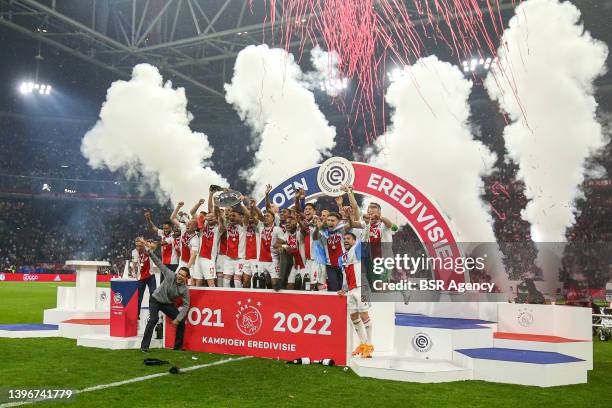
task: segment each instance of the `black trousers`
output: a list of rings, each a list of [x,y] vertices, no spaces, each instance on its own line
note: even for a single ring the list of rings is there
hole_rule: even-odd
[[[141,306],[146,287],[150,288],[149,289],[149,295],[151,300],[153,293],[156,289],[156,280],[154,275],[152,275],[148,278],[139,280],[138,283],[139,284],[138,291],[138,319],[140,319]]]
[[[179,310],[172,304],[158,302],[155,298],[151,297],[149,304],[149,310],[150,314],[143,337],[141,344],[141,349],[147,349],[149,348],[154,329],[159,320],[159,311],[161,311],[173,320],[178,316]],[[185,329],[185,318],[177,325],[175,340],[174,349],[180,349],[182,346]]]
[[[279,255],[279,266],[280,268],[279,279],[277,287],[273,288],[277,290],[286,288],[289,274],[293,265],[293,255],[289,254],[285,252],[281,252]]]
[[[328,291],[336,292],[342,289],[343,279],[341,267],[329,265],[326,265]]]

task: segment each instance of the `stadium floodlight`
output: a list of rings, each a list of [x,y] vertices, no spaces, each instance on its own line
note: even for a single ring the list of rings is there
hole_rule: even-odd
[[[482,58],[472,58],[469,60],[462,60],[462,66],[464,73],[468,73],[472,72],[475,73],[482,70],[487,71],[490,69],[493,63],[497,62],[497,58],[486,57],[488,58],[480,57]]]
[[[19,92],[24,95],[31,94],[35,92],[41,95],[50,95],[52,89],[51,85],[41,83],[27,82],[23,81],[19,87]]]
[[[474,58],[471,60],[470,69],[471,71],[475,71],[478,65],[478,60]]]
[[[326,92],[330,95],[335,95],[341,91],[347,88],[349,83],[348,78],[335,78],[333,79],[328,79],[325,81],[319,83],[319,87],[321,91]]]

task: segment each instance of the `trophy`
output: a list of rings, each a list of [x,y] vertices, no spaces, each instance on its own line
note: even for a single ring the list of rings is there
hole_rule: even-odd
[[[220,208],[230,208],[241,202],[241,197],[243,197],[242,193],[238,191],[232,190],[224,190],[214,196],[213,200],[215,205]]]

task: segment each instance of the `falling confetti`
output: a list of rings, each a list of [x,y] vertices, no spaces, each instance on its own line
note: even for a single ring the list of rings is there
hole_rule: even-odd
[[[306,42],[323,47],[336,57],[337,65],[335,69],[340,79],[348,78],[354,81],[354,98],[345,106],[343,100],[339,103],[354,123],[359,119],[367,130],[366,139],[369,143],[380,131],[377,127],[377,113],[380,105],[384,116],[383,92],[385,77],[385,66],[391,61],[399,66],[406,66],[426,55],[425,41],[430,39],[447,45],[457,60],[471,59],[475,56],[496,55],[496,40],[503,30],[499,0],[416,0],[409,2],[398,0],[363,0],[357,1],[335,0],[267,0],[268,20],[276,27],[278,9],[283,14],[282,24],[278,24],[281,46],[288,50],[297,45],[302,53]]]

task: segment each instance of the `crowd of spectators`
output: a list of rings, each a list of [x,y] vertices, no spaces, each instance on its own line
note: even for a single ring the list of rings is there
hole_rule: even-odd
[[[152,207],[158,221],[167,216],[168,210],[155,205],[152,196],[140,197],[137,186],[106,170],[92,170],[80,152],[80,139],[94,123],[62,121],[29,120],[0,117],[1,138],[0,183],[0,218],[0,269],[30,270],[54,268],[72,258],[109,260],[115,269],[121,268],[131,248],[133,237],[143,233],[142,214],[145,208]],[[511,280],[518,280],[527,273],[537,277],[543,274],[535,265],[537,251],[530,235],[530,224],[521,218],[521,212],[527,204],[523,184],[516,179],[517,165],[504,160],[503,138],[483,137],[483,142],[497,154],[496,172],[484,180],[486,189],[483,199],[489,203],[494,222],[494,231],[504,258],[504,264]],[[587,245],[594,243],[609,243],[612,239],[612,182],[605,178],[601,180],[587,180],[583,199],[578,201],[576,223],[566,234],[570,244],[564,264],[564,275],[575,274],[577,268],[599,283],[608,279],[610,265],[592,252],[601,248]],[[610,144],[598,164],[610,174],[612,170],[612,152]],[[396,234],[399,241],[419,241],[411,230],[406,228]],[[483,281],[489,279],[485,273],[474,272],[473,279]]]
[[[94,123],[52,121],[40,120],[18,120],[8,117],[0,117],[0,126],[2,133],[0,140],[0,148],[2,152],[2,161],[0,161],[0,173],[5,174],[35,177],[83,180],[100,180],[113,181],[117,176],[106,170],[95,170],[88,166],[86,158],[80,154],[80,139]]]
[[[70,259],[93,260],[105,260],[111,263],[113,271],[122,271],[125,262],[133,248],[133,241],[136,236],[141,235],[146,229],[143,216],[145,209],[151,210],[150,204],[128,203],[123,202],[119,203],[78,199],[15,199],[5,198],[0,201],[0,210],[4,216],[0,220],[0,234],[2,241],[0,248],[0,269],[21,272],[32,270],[63,268],[65,261]],[[169,212],[160,206],[152,209],[160,217],[169,217]]]

